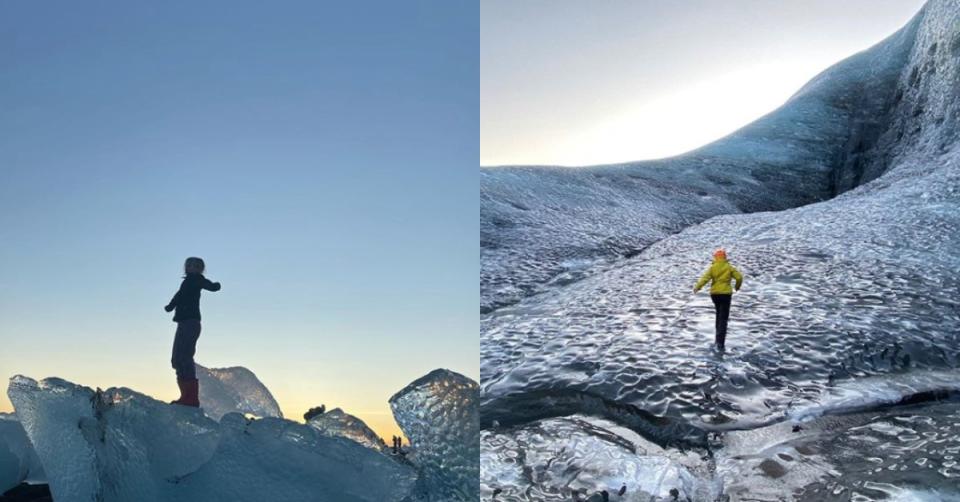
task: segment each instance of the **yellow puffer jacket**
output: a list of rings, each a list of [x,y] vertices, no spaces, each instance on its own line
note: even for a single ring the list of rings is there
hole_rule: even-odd
[[[710,294],[732,294],[731,279],[736,279],[735,289],[739,290],[743,280],[742,274],[725,259],[717,258],[703,275],[697,283],[694,289],[698,291],[708,282],[712,281],[710,290]]]

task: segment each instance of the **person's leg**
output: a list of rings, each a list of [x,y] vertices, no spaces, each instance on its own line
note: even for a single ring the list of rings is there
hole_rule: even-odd
[[[196,344],[200,335],[201,328],[201,324],[199,320],[192,320],[188,325],[188,330],[184,348],[182,365],[184,374],[184,382],[187,390],[183,404],[190,406],[199,407],[199,383],[196,377],[196,371],[194,357],[196,349]]]
[[[718,343],[719,347],[723,348],[725,344],[725,340],[732,296],[730,295],[718,295],[721,296],[718,317]]]
[[[194,358],[196,350],[196,344],[200,335],[201,329],[201,325],[200,321],[195,320],[185,321],[186,327],[181,356],[181,363],[184,380],[196,380],[196,374]]]
[[[711,299],[715,307],[715,342],[718,346],[722,345],[721,338],[720,339],[721,333],[721,299],[718,297],[721,295],[711,295]]]
[[[176,373],[178,387],[180,391],[180,397],[172,402],[172,404],[182,403],[184,399],[185,391],[183,376],[183,370],[182,355],[184,351],[184,346],[187,335],[187,329],[182,323],[178,322],[173,345],[171,359],[171,364]]]
[[[198,383],[196,377],[195,364],[193,358],[197,341],[200,333],[200,322],[195,320],[188,320],[179,322],[173,350],[172,364],[177,374],[178,385],[181,390],[181,397],[173,403],[191,406],[199,406],[198,395]]]

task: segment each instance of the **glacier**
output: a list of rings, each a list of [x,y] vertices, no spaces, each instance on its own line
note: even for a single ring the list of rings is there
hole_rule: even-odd
[[[418,380],[430,388],[415,387],[391,404],[407,437],[417,437],[411,458],[386,454],[381,441],[358,419],[336,409],[324,421],[304,424],[268,415],[276,404],[266,387],[247,369],[207,370],[198,373],[224,382],[213,394],[224,399],[210,404],[224,413],[216,420],[202,409],[167,404],[127,388],[92,389],[54,377],[38,381],[21,375],[12,377],[7,391],[19,420],[14,422],[31,446],[56,501],[303,501],[416,501],[473,500],[455,489],[463,485],[463,469],[478,471],[478,449],[434,445],[433,440],[463,438],[459,431],[477,430],[479,385],[465,376],[441,369]],[[0,448],[0,465],[5,483],[12,463]],[[252,389],[250,398],[242,398],[237,389]],[[443,452],[448,456],[439,463],[431,453]],[[24,478],[22,463],[17,465],[16,478]],[[415,424],[399,420],[400,416],[418,418]],[[13,444],[2,427],[4,444]],[[223,409],[224,403],[233,403],[235,410]],[[436,485],[447,491],[430,490]],[[470,452],[472,457],[457,457]]]
[[[931,493],[942,499],[959,498],[960,408],[957,401],[960,372],[960,155],[960,1],[930,0],[903,28],[880,43],[820,73],[778,109],[725,138],[678,157],[611,166],[579,167],[481,167],[481,493],[502,500],[563,500],[607,490],[611,500],[670,500],[675,494],[695,500],[814,500],[881,499]],[[724,247],[747,278],[743,290],[734,296],[726,353],[713,351],[713,310],[708,295],[689,292],[716,247]],[[628,473],[605,470],[606,459],[629,459],[650,475],[638,480]]]

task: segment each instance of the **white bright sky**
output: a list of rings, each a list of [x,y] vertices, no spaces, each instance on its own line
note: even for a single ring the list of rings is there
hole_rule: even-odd
[[[812,77],[833,64],[876,43],[898,30],[923,6],[923,0],[803,0],[783,1],[743,0],[711,1],[700,0],[652,1],[616,0],[585,2],[570,0],[485,0],[481,5],[481,165],[539,164],[558,165],[588,165],[667,157],[691,150],[730,133],[778,107]]]

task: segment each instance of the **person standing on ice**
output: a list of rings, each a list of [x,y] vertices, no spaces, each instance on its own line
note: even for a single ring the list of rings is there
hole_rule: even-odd
[[[195,407],[199,407],[199,387],[193,358],[201,329],[199,302],[202,288],[213,292],[221,290],[220,282],[212,282],[203,276],[205,265],[201,258],[191,257],[186,259],[184,266],[185,275],[179,289],[168,304],[164,308],[167,313],[176,310],[173,320],[177,325],[173,347],[171,363],[176,372],[178,386],[180,390],[180,398],[170,403]]]
[[[696,284],[694,288],[694,294],[709,282],[712,282],[710,290],[711,298],[715,306],[716,316],[715,326],[716,332],[716,344],[720,351],[724,349],[732,296],[734,290],[739,291],[743,280],[741,273],[728,262],[724,249],[718,249],[713,253],[714,261]],[[731,287],[731,280],[735,280],[735,287]]]

